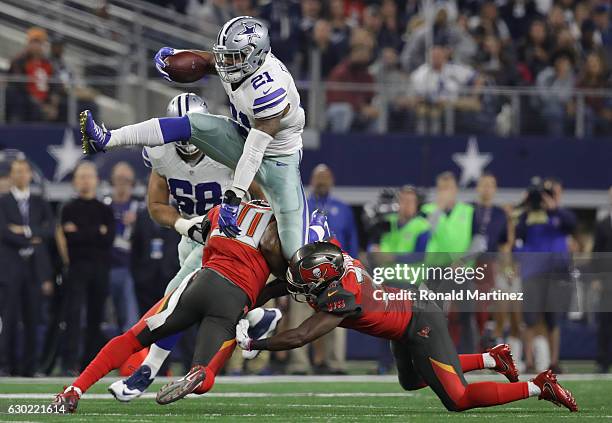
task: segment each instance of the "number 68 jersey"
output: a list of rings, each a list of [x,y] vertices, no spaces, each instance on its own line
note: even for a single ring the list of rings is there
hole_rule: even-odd
[[[305,113],[300,104],[300,96],[292,76],[281,61],[276,58],[273,54],[269,53],[261,67],[246,79],[234,90],[231,83],[221,82],[229,98],[232,117],[247,131],[253,126],[256,119],[268,119],[281,113],[289,106],[288,113],[280,120],[280,129],[265,151],[265,155],[291,155],[302,148],[302,134],[305,122]]]
[[[152,147],[143,147],[142,154],[145,165],[166,178],[170,194],[177,203],[182,217],[187,218],[204,215],[215,206],[221,203],[223,192],[231,186],[233,179],[233,171],[227,167],[204,155],[197,163],[188,163],[179,156],[173,143]]]

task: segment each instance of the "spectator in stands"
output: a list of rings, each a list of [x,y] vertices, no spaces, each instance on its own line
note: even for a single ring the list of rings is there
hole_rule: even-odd
[[[105,301],[108,295],[109,273],[111,265],[111,254],[115,230],[115,222],[112,209],[96,199],[98,178],[96,166],[91,162],[81,162],[74,171],[73,184],[78,197],[70,201],[63,207],[61,214],[58,246],[67,269],[67,275],[64,282],[66,295],[64,315],[67,338],[63,343],[64,347],[62,362],[63,371],[67,374],[77,374],[94,356],[104,342],[104,338],[100,326],[103,318]],[[83,309],[87,310],[84,354],[79,358],[80,345],[83,338],[81,331],[81,317]]]
[[[143,209],[137,213],[137,217],[133,227],[131,242],[130,266],[136,289],[136,294],[139,310],[149,310],[163,295],[168,282],[175,276],[179,269],[178,254],[177,246],[180,240],[178,233],[173,229],[162,227],[151,219],[147,210]]]
[[[577,65],[579,58],[578,44],[574,38],[569,28],[565,28],[556,34],[555,40],[554,51],[564,51],[572,55],[572,63]]]
[[[302,56],[301,75],[306,78],[312,78],[311,64],[312,54],[317,53],[321,55],[320,61],[321,67],[321,79],[327,79],[332,69],[337,65],[343,54],[339,46],[333,43],[332,38],[332,28],[330,22],[326,20],[320,19],[317,20],[311,33],[307,34],[303,34],[305,41],[302,47]]]
[[[549,10],[547,17],[547,25],[549,34],[554,35],[558,33],[564,29],[568,28],[563,9],[559,4],[554,4]]]
[[[459,63],[468,63],[475,54],[477,50],[477,46],[475,42],[468,32],[460,25],[449,18],[447,8],[440,6],[436,13],[432,31],[433,40],[444,39],[453,53],[455,61]],[[401,52],[401,63],[404,70],[408,72],[412,72],[427,61],[427,57],[429,44],[430,31],[426,24],[423,24],[415,29],[408,39]]]
[[[48,245],[54,234],[54,220],[50,206],[41,196],[30,192],[33,171],[28,161],[24,159],[16,159],[11,163],[10,178],[11,183],[10,192],[0,198],[0,265],[2,272],[0,279],[0,319],[2,323],[0,334],[0,373],[31,377],[37,372],[38,362],[38,332],[41,315],[42,295],[50,295],[54,289],[51,280],[51,265],[48,250]],[[19,324],[21,320],[23,331],[19,334]]]
[[[48,38],[45,29],[34,27],[27,31],[27,43],[24,51],[12,60],[8,74],[27,78],[25,82],[12,82],[7,89],[7,113],[9,122],[24,121],[52,121],[57,118],[59,98],[56,94],[57,87],[49,81],[54,75],[53,66],[45,54],[44,49]]]
[[[344,88],[345,89],[329,89],[327,96],[328,107],[327,114],[329,127],[332,132],[343,133],[352,130],[372,130],[379,113],[378,108],[373,105],[374,89],[356,91]],[[340,63],[332,70],[328,80],[331,83],[353,83],[374,84],[374,79],[367,69],[371,60],[374,46],[374,40],[368,31],[361,29],[355,29],[351,37],[351,49],[349,57]]]
[[[540,72],[537,76],[536,85],[539,89],[539,96],[532,98],[537,102],[535,106],[536,110],[540,110],[544,120],[543,124],[547,130],[547,134],[557,137],[565,135],[566,127],[568,123],[568,110],[571,104],[575,82],[575,78],[572,66],[573,55],[570,51],[560,50],[555,53],[552,59],[552,65]]]
[[[449,63],[450,50],[446,37],[440,37],[434,40],[434,44],[431,50],[431,63],[425,63],[416,69],[410,76],[412,91],[416,97],[417,133],[422,134],[428,133],[440,134],[442,126],[442,117],[447,104],[451,104],[457,111],[472,113],[478,111],[480,107],[478,96],[462,92],[471,85],[475,87],[481,85],[483,81],[470,66],[453,63]]]
[[[530,23],[536,18],[540,18],[541,16],[537,9],[536,1],[532,0],[508,0],[499,10],[500,18],[504,21],[507,26],[511,36],[515,42],[525,35],[529,30]]]
[[[227,22],[234,17],[229,6],[229,0],[207,0],[202,8],[198,10],[197,15],[199,20],[207,25],[214,25],[216,29],[220,29],[226,21]]]
[[[231,0],[232,17],[239,16],[257,16],[258,14],[254,4],[254,0]]]
[[[584,100],[585,102],[585,136],[589,137],[595,135],[605,135],[609,134],[610,126],[612,119],[612,100],[602,96],[586,96]],[[600,89],[609,89],[608,73],[603,60],[599,54],[591,53],[587,57],[581,73],[578,78],[577,83],[577,88],[597,90]]]
[[[608,63],[612,63],[612,25],[610,21],[610,5],[605,3],[600,3],[595,8],[593,12],[593,20],[597,29],[598,36],[606,52],[606,59]]]
[[[518,48],[518,60],[526,67],[523,71],[525,79],[530,82],[534,82],[537,75],[549,65],[551,44],[547,35],[545,22],[536,18],[530,25],[529,31],[526,37],[520,44]]]
[[[382,21],[382,26],[378,41],[380,46],[392,48],[399,52],[403,44],[402,36],[403,34],[405,25],[402,14],[398,10],[398,4],[393,0],[383,0],[381,6],[380,10]]]
[[[509,46],[511,42],[511,34],[505,22],[499,16],[497,5],[496,5],[494,0],[486,0],[482,2],[478,16],[474,16],[468,21],[469,28],[473,31],[479,28],[485,36],[493,36],[499,39],[505,47]]]
[[[134,282],[130,270],[131,238],[137,213],[141,205],[139,201],[133,197],[133,190],[135,182],[135,176],[133,168],[126,162],[119,162],[112,167],[111,176],[112,193],[110,197],[105,199],[104,203],[112,208],[115,222],[115,235],[113,244],[110,274],[110,292],[114,307],[118,326],[120,332],[126,332],[138,319],[139,315],[134,288]]]
[[[382,92],[379,94],[388,101],[388,130],[393,131],[407,131],[411,129],[410,125],[412,116],[411,111],[414,106],[414,101],[410,91],[410,76],[401,70],[399,62],[399,56],[396,50],[391,47],[386,47],[382,49],[380,56],[376,62],[370,67],[370,71],[380,85]]]
[[[534,367],[533,341],[536,333],[536,328],[543,318],[545,324],[551,356],[550,367],[555,373],[560,373],[559,361],[560,339],[559,320],[568,307],[572,289],[568,282],[569,278],[568,270],[569,264],[568,236],[572,234],[576,226],[576,217],[572,211],[561,207],[562,186],[559,181],[548,179],[542,185],[539,196],[527,196],[523,204],[524,210],[519,216],[516,228],[516,252],[537,254],[520,254],[519,257],[524,296],[523,306],[525,322],[527,326],[525,330],[525,353],[527,372],[533,373]]]
[[[187,8],[188,0],[145,0],[162,7],[172,8],[178,12],[184,14]]]
[[[522,81],[512,54],[507,48],[503,48],[500,39],[493,35],[488,35],[484,37],[483,42],[478,51],[475,58],[476,67],[480,73],[487,75],[497,86],[508,86],[519,85]]]
[[[597,365],[600,373],[608,373],[612,359],[612,285],[609,253],[612,253],[612,211],[603,218],[597,222],[594,237],[593,253],[604,253],[594,255],[593,259],[594,265],[593,272],[602,276],[601,280],[596,280],[596,289],[599,293],[599,310],[596,316],[598,325],[597,335],[598,345]],[[609,192],[610,209],[612,210],[612,187],[610,187]]]
[[[330,0],[328,4],[328,12],[329,18],[332,28],[332,43],[339,47],[340,51],[344,52],[340,59],[344,58],[349,50],[351,33],[351,28],[348,24],[346,19],[343,0]]]
[[[269,30],[270,38],[271,43],[274,49],[274,55],[276,56],[291,69],[294,69],[294,64],[298,50],[296,47],[299,43],[301,34],[300,27],[301,18],[300,17],[301,11],[298,3],[288,0],[270,2],[259,8],[259,18],[266,22]]]

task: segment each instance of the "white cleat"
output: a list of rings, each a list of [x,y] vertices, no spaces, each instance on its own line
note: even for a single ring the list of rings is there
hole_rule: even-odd
[[[277,308],[256,308],[247,314],[246,318],[249,322],[249,328],[248,333],[250,338],[254,340],[258,340],[267,338],[275,331],[279,321],[282,319],[282,312]],[[259,350],[245,351],[243,349],[242,354],[243,358],[248,359],[254,359],[260,352]]]
[[[148,365],[143,365],[136,370],[129,378],[116,381],[109,386],[108,390],[119,402],[129,402],[139,397],[143,394],[153,381],[154,379],[150,378],[151,370]]]

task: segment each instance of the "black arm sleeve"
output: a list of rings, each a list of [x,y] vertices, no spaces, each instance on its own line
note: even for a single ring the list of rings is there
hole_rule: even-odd
[[[361,311],[361,306],[357,301],[355,295],[347,290],[338,282],[334,282],[327,287],[316,299],[316,308],[320,311],[347,317],[358,315]]]

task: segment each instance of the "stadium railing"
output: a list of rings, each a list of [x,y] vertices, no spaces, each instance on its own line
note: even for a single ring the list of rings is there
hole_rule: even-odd
[[[121,112],[119,121],[111,114],[104,115],[109,126],[128,124],[127,118],[144,119],[164,113],[166,103],[171,96],[181,91],[190,90],[210,98],[212,92],[220,90],[219,82],[211,78],[202,83],[186,84],[167,84],[159,78],[149,77],[146,71],[144,76],[140,74],[132,74],[115,77],[97,77],[77,78],[68,82],[53,78],[46,82],[52,85],[61,85],[67,108],[67,124],[76,125],[80,99],[85,87],[92,90],[94,96],[93,101],[101,107],[118,107],[129,111],[128,116]],[[547,123],[546,118],[540,116],[536,119],[533,100],[552,95],[555,91],[531,87],[485,87],[476,89],[464,88],[458,92],[458,96],[475,96],[479,98],[493,98],[497,108],[490,114],[490,127],[482,129],[500,136],[533,135],[527,128]],[[325,131],[327,122],[325,111],[327,105],[326,96],[329,91],[375,92],[374,102],[380,113],[372,132],[381,133],[392,132],[389,111],[391,100],[399,89],[404,91],[407,97],[414,97],[408,88],[385,83],[367,84],[322,81],[315,80],[297,81],[307,113],[307,128],[319,131]],[[564,135],[582,138],[595,134],[586,134],[587,116],[587,98],[612,99],[612,90],[598,89],[574,89],[571,95],[574,112],[566,114],[568,132]],[[7,99],[7,87],[11,84],[16,86],[30,82],[26,76],[0,75],[0,123],[6,122],[12,99]],[[457,121],[456,104],[451,101],[445,103],[439,135],[453,135],[465,130]],[[225,102],[222,98],[219,102],[212,101],[214,112],[226,114]],[[471,112],[471,116],[482,115],[489,112],[482,110]],[[109,90],[118,94],[115,98],[105,95]],[[471,128],[470,133],[479,134],[479,128]],[[543,128],[540,135],[547,135]]]

